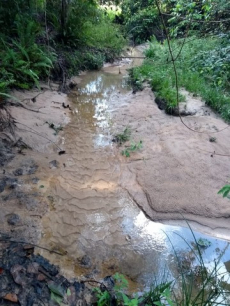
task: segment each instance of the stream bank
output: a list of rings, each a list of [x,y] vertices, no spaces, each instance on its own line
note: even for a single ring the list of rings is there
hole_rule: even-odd
[[[219,237],[229,239],[229,202],[216,194],[229,177],[228,160],[214,155],[213,151],[225,154],[229,149],[227,129],[218,135],[215,143],[209,141],[212,134],[226,125],[217,117],[197,114],[186,118],[186,123],[198,131],[208,131],[204,134],[191,132],[181,124],[179,118],[169,116],[160,110],[154,102],[154,95],[148,87],[134,95],[127,84],[126,69],[131,64],[127,61],[106,67],[102,71],[86,73],[77,78],[78,88],[68,97],[55,93],[55,98],[46,98],[52,105],[40,124],[34,120],[34,113],[26,111],[25,119],[32,118],[32,128],[45,128],[42,133],[57,142],[59,147],[67,152],[58,156],[59,149],[43,138],[44,144],[40,147],[40,139],[28,135],[26,142],[33,141],[33,147],[40,152],[24,150],[25,156],[20,155],[8,165],[6,172],[15,176],[15,170],[20,169],[16,174],[21,173],[19,182],[17,182],[15,190],[23,188],[25,192],[17,197],[8,184],[1,195],[12,194],[3,202],[8,204],[3,220],[2,228],[14,234],[16,238],[24,235],[25,239],[65,254],[61,256],[38,250],[53,263],[60,265],[62,273],[70,278],[83,275],[100,278],[118,271],[129,277],[133,291],[151,283],[153,274],[157,276],[161,274],[165,266],[169,266],[174,262],[172,246],[164,232],[168,235],[178,251],[188,248],[178,237],[183,236],[190,243],[193,239],[191,232],[183,227],[187,219],[195,228]],[[131,131],[131,142],[143,141],[143,148],[131,154],[130,158],[121,155],[121,151],[129,144],[120,147],[112,142],[114,135],[123,131],[127,126]],[[207,264],[221,254],[218,250],[223,250],[229,245],[225,242],[208,237],[212,244],[205,254]],[[52,117],[53,124],[63,126],[71,119],[58,137],[46,122]],[[15,212],[20,218],[20,222],[9,223],[6,218]],[[28,227],[23,227],[22,216],[36,220]],[[225,251],[222,262],[229,262],[229,252]],[[55,120],[54,109],[64,116]],[[176,227],[162,224],[155,221],[174,223]],[[62,102],[66,105],[71,104],[71,110],[62,107]],[[39,105],[28,100],[30,108]],[[25,194],[30,195],[30,199],[26,200]],[[196,232],[197,237],[206,237]],[[34,198],[41,200],[34,204]],[[40,111],[44,112],[45,106]]]

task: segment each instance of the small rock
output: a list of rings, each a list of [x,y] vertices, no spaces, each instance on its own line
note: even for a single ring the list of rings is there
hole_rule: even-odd
[[[7,221],[9,225],[14,225],[12,226],[20,224],[21,220],[20,216],[17,214],[12,214],[7,217]]]
[[[71,89],[75,89],[73,88],[77,87],[77,84],[72,81],[69,83],[69,88]]]
[[[216,137],[210,137],[209,140],[211,142],[216,142]]]
[[[39,281],[43,281],[47,278],[46,277],[44,274],[40,273],[37,275],[37,280]]]
[[[39,178],[35,177],[33,179],[32,177],[32,182],[33,184],[37,184],[39,180]]]
[[[83,282],[79,282],[75,281],[73,284],[74,287],[77,295],[78,300],[79,299],[83,297],[83,295],[85,288],[85,284]]]
[[[38,274],[39,264],[35,262],[32,262],[28,264],[27,269],[27,273],[34,274]]]
[[[6,186],[6,181],[4,179],[0,181],[0,193],[3,192]]]
[[[89,257],[90,256],[85,255],[80,258],[78,258],[78,261],[80,265],[86,267],[90,267],[91,265],[91,261]]]
[[[23,266],[16,264],[16,265],[12,267],[10,271],[13,278],[15,282],[16,283],[24,287],[27,285],[28,281],[27,277],[26,276],[26,270]]]
[[[6,177],[6,183],[7,187],[9,187],[11,189],[15,189],[17,187],[18,183],[18,179],[16,178]]]
[[[115,286],[115,282],[112,276],[106,276],[103,280],[103,285],[105,285],[108,290],[113,290],[114,286]]]
[[[59,167],[59,162],[56,160],[52,160],[54,161],[50,161],[49,164],[50,169],[57,168]]]
[[[21,168],[16,169],[14,172],[13,170],[13,174],[16,176],[19,176],[23,175],[23,169]]]
[[[30,244],[25,244],[23,247],[24,250],[29,250],[34,249],[34,246]]]
[[[6,294],[3,298],[6,300],[17,303],[18,301],[17,295],[14,293],[10,293]]]

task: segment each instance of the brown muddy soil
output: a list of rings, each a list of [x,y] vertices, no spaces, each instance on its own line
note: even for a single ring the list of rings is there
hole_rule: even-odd
[[[124,171],[122,171],[121,184],[132,196],[135,201],[145,212],[151,220],[176,220],[185,218],[186,220],[210,227],[210,231],[217,229],[224,229],[229,230],[229,224],[230,210],[228,201],[217,195],[217,191],[229,181],[229,160],[228,154],[230,147],[227,140],[229,136],[229,128],[219,133],[227,125],[209,110],[200,115],[201,107],[196,115],[183,118],[184,123],[194,131],[190,130],[182,123],[178,117],[169,116],[158,109],[157,105],[153,103],[155,97],[148,87],[135,95],[128,94],[122,108],[122,111],[115,115],[114,120],[124,126],[125,121],[131,128],[137,138],[142,140],[144,145],[142,152],[134,155],[127,161],[123,163]],[[215,136],[215,141],[211,143],[210,138]],[[127,169],[130,175],[127,181]],[[190,106],[193,98],[190,96]]]
[[[14,127],[14,133],[12,136],[7,130],[0,134],[2,143],[7,145],[1,147],[1,151],[6,158],[2,159],[0,179],[0,201],[1,205],[0,216],[0,231],[10,233],[14,238],[25,239],[31,242],[37,242],[41,236],[41,219],[48,209],[48,203],[42,192],[45,187],[42,182],[46,173],[50,170],[50,166],[49,162],[55,159],[62,147],[62,140],[54,129],[50,128],[49,123],[53,123],[55,127],[64,127],[69,120],[68,111],[62,107],[62,103],[68,104],[68,100],[66,95],[50,89],[43,84],[43,90],[25,91],[13,92],[12,94],[21,102],[23,106],[11,106],[8,108],[16,123]],[[7,164],[7,159],[11,161]],[[46,169],[45,173],[42,169]],[[40,173],[38,175],[38,168]]]

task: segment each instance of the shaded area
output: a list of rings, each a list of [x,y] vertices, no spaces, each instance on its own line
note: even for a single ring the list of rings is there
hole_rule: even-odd
[[[43,257],[39,255],[34,255],[34,247],[27,244],[10,243],[1,246],[5,248],[0,257],[0,305],[19,305],[21,306],[36,305],[40,306],[45,305],[59,305],[63,302],[71,306],[78,304],[83,305],[93,305],[94,297],[92,291],[87,288],[83,282],[74,281],[70,282],[65,278],[59,274],[59,268],[51,264]]]

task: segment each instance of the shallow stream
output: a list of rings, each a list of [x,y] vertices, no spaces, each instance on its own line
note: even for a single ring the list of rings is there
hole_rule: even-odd
[[[154,277],[160,279],[167,271],[172,277],[176,277],[175,266],[177,266],[175,251],[187,260],[194,242],[193,234],[189,228],[168,225],[151,221],[140,208],[130,192],[124,186],[133,181],[133,173],[123,166],[130,161],[121,155],[121,148],[112,141],[114,135],[123,130],[125,126],[133,123],[124,121],[122,126],[117,124],[114,115],[123,111],[128,96],[132,95],[128,86],[126,73],[116,65],[98,72],[92,72],[82,75],[77,90],[72,92],[70,97],[72,104],[71,122],[65,129],[62,141],[64,143],[67,154],[63,156],[61,168],[53,170],[49,183],[50,210],[43,219],[43,237],[39,243],[59,251],[68,252],[65,256],[44,253],[54,264],[59,264],[64,274],[70,277],[85,275],[98,278],[118,272],[122,273],[130,279],[131,290],[142,289],[150,285]],[[222,256],[221,263],[230,261],[229,242],[209,237],[195,231],[194,233],[197,239],[204,238],[211,242],[210,246],[203,250],[204,261],[208,264],[213,263],[214,259]],[[139,161],[139,156],[137,152],[132,162]],[[144,160],[140,160],[140,167],[146,165]],[[225,264],[222,268],[226,270]]]

